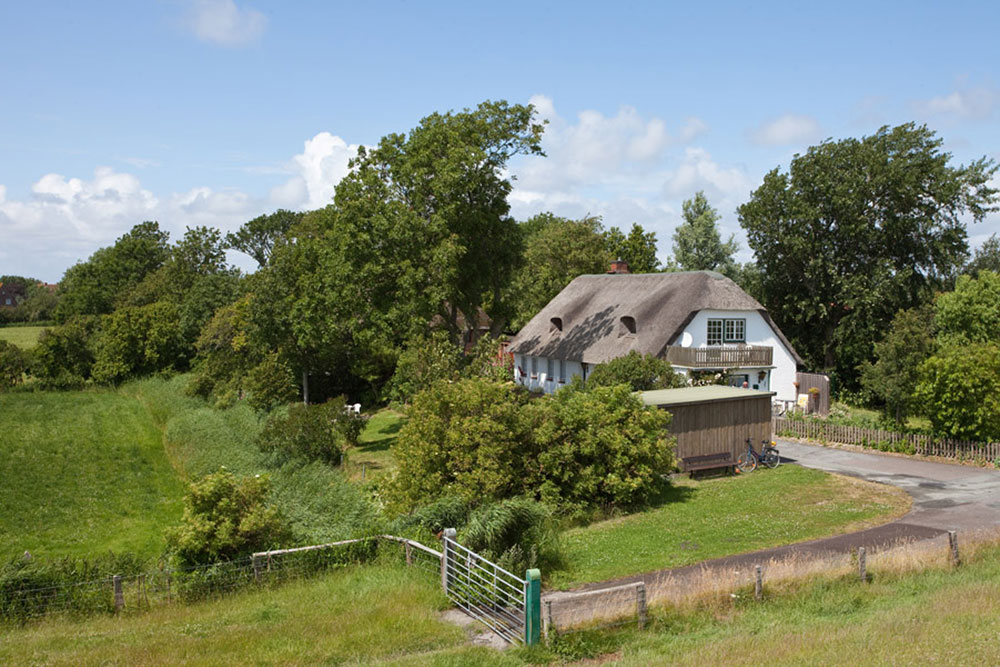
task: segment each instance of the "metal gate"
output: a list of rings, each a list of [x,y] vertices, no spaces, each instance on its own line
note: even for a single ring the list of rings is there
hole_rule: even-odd
[[[449,598],[464,611],[484,624],[509,643],[524,643],[530,645],[538,643],[540,634],[540,576],[538,570],[528,570],[525,578],[521,578],[459,544],[455,539],[455,529],[447,529],[444,533],[441,566],[442,585]]]

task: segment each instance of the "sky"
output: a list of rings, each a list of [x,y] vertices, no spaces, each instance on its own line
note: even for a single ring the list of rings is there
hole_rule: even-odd
[[[771,169],[786,170],[793,156],[824,140],[868,136],[883,126],[914,121],[935,130],[957,166],[984,157],[1000,160],[1000,3],[974,2],[555,2],[270,2],[263,0],[194,0],[59,2],[38,1],[0,4],[0,272],[57,282],[65,270],[145,220],[157,220],[176,240],[188,226],[211,225],[229,232],[253,217],[281,208],[308,210],[325,206],[358,145],[375,145],[385,134],[408,131],[428,114],[473,107],[486,99],[533,105],[548,123],[543,141],[546,157],[517,157],[510,164],[512,214],[520,220],[544,211],[575,218],[590,214],[627,230],[633,221],[657,233],[660,259],[668,258],[683,202],[701,189],[721,215],[721,231],[744,242],[736,212]],[[1000,229],[1000,213],[968,228],[973,248]],[[249,269],[253,262],[235,252],[231,259]]]

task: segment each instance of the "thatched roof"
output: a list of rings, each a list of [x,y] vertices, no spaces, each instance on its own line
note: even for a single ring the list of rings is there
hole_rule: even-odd
[[[730,279],[716,272],[695,271],[673,273],[584,275],[576,278],[532,319],[512,340],[509,351],[514,353],[599,364],[624,355],[633,350],[643,354],[662,356],[667,345],[673,345],[696,313],[704,309],[760,312],[797,361],[802,362],[787,340],[770,319],[765,309]]]

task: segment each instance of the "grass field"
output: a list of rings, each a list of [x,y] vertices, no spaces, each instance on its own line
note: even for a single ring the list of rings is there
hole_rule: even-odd
[[[16,327],[0,327],[0,340],[4,340],[24,349],[31,349],[36,345],[41,332],[48,327],[24,326],[18,326]]]
[[[395,461],[392,455],[391,448],[406,418],[400,413],[386,408],[371,416],[359,439],[359,445],[348,452],[348,463],[346,472],[353,481],[360,481],[363,475],[366,479],[376,478],[395,469]]]
[[[52,618],[21,628],[0,628],[0,663],[70,665],[123,664],[362,664],[506,666],[553,663],[644,665],[740,665],[973,664],[1000,664],[1000,548],[993,546],[965,557],[962,567],[953,571],[934,558],[914,571],[873,568],[873,581],[861,585],[853,575],[818,576],[765,589],[765,601],[756,603],[748,592],[702,599],[677,607],[652,606],[646,631],[629,627],[564,635],[551,647],[498,651],[468,644],[464,632],[441,621],[437,613],[445,604],[432,577],[423,572],[385,565],[343,569],[323,578],[189,606],[168,607],[133,616],[79,620]]]
[[[45,392],[0,394],[0,414],[4,418],[0,438],[0,555],[8,556],[29,551],[34,554],[83,556],[112,551],[130,551],[145,558],[158,556],[164,546],[162,528],[179,520],[184,487],[164,454],[161,433],[139,401],[113,391],[89,391],[85,392]]]
[[[677,478],[665,503],[653,509],[567,531],[561,538],[568,568],[551,576],[550,584],[566,589],[578,584],[687,565],[704,560],[861,529],[887,521],[908,511],[910,496],[898,489],[794,466],[782,466],[774,470],[762,470],[750,474],[697,481]]]

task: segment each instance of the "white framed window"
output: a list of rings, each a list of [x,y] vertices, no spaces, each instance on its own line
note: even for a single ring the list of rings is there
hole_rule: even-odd
[[[551,382],[554,378],[554,371],[553,369],[554,363],[552,358],[547,358],[546,371],[546,380]]]
[[[723,319],[709,319],[707,325],[707,345],[721,345],[723,341]]]
[[[558,360],[558,379],[559,383],[565,383],[565,364],[566,364],[565,360]]]
[[[724,341],[728,343],[742,343],[746,341],[745,328],[745,319],[726,319],[724,322]]]
[[[533,380],[537,378],[538,370],[538,358],[533,355],[530,359],[530,376]]]

